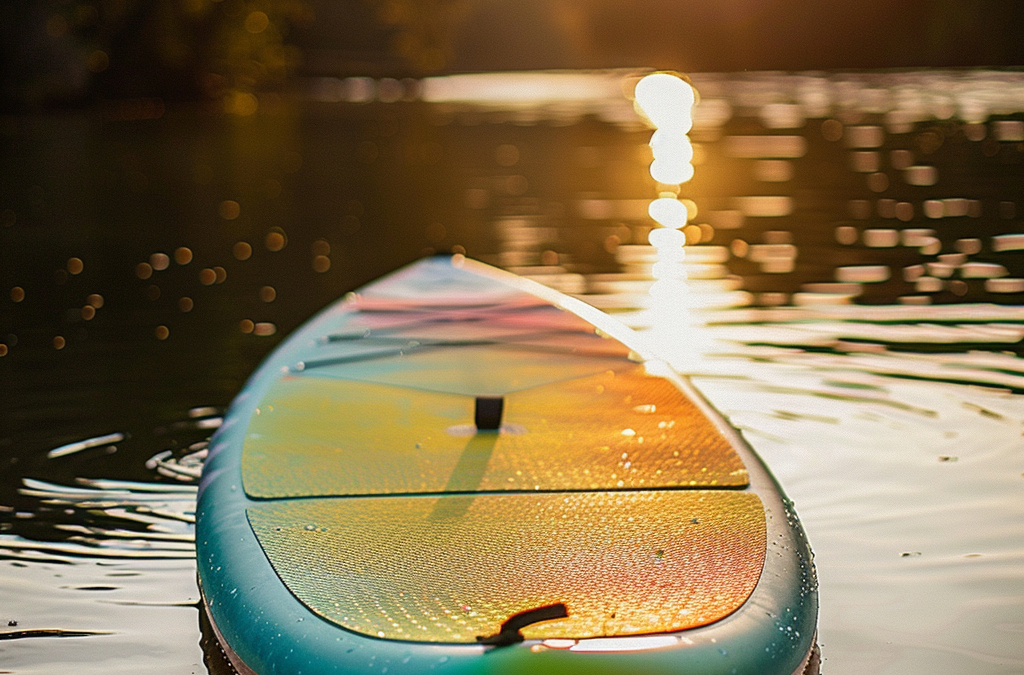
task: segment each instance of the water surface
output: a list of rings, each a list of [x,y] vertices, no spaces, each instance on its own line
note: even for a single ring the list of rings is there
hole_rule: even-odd
[[[647,205],[659,192],[647,173],[650,133],[622,95],[629,73],[568,73],[568,79],[524,77],[514,98],[484,79],[413,82],[320,79],[290,97],[266,97],[251,116],[132,100],[79,112],[0,120],[0,411],[0,670],[15,673],[201,673],[215,666],[217,653],[202,642],[191,536],[196,476],[221,413],[260,359],[304,319],[343,293],[432,251],[460,250],[582,297],[636,327],[744,433],[794,501],[813,545],[821,586],[820,638],[826,673],[1010,673],[1024,671],[1024,460],[1020,454],[1024,427],[1024,239],[1024,80],[1018,72],[925,72],[904,73],[695,75],[702,97],[694,130],[696,176],[681,192],[698,210],[684,234],[688,246],[649,247]]]

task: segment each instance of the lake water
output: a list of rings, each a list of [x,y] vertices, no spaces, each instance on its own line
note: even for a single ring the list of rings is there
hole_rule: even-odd
[[[1024,73],[922,71],[897,73],[695,75],[702,98],[692,133],[697,175],[679,192],[696,210],[681,240],[648,242],[647,204],[660,193],[647,171],[650,134],[625,96],[633,76],[625,72],[484,76],[423,81],[321,80],[304,83],[294,94],[232,101],[230,110],[126,100],[82,111],[0,119],[0,612],[0,673],[196,673],[224,671],[200,626],[192,538],[195,484],[208,439],[228,403],[263,356],[314,311],[350,290],[431,251],[458,250],[580,296],[638,329],[742,431],[794,500],[815,552],[821,593],[820,637],[824,673],[1024,673]]]

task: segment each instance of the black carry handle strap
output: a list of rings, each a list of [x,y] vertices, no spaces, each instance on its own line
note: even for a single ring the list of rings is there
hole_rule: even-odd
[[[523,611],[513,615],[506,620],[497,634],[490,636],[477,636],[477,640],[480,644],[498,647],[511,645],[525,640],[520,630],[535,623],[556,619],[568,617],[568,611],[565,603],[556,603]]]

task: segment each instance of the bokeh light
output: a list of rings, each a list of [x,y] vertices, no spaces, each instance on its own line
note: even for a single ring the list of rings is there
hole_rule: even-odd
[[[654,132],[649,143],[655,158],[664,157],[674,157],[689,162],[693,160],[694,150],[690,139],[686,132],[676,129],[659,129]]]
[[[668,197],[661,197],[651,202],[648,208],[648,212],[651,218],[663,226],[669,228],[680,228],[686,225],[688,221],[688,211],[685,205],[677,199]]]
[[[694,168],[690,162],[681,158],[673,157],[668,158],[656,158],[652,163],[650,167],[650,175],[658,182],[667,185],[676,185],[688,182],[694,176]]]
[[[248,260],[252,254],[252,246],[248,243],[244,241],[238,241],[233,247],[233,254],[236,259],[240,261]]]
[[[678,76],[667,73],[654,73],[644,77],[637,83],[634,94],[637,106],[642,114],[658,129],[670,129],[686,134],[693,126],[692,109],[696,100],[693,88]]]
[[[178,264],[183,266],[189,264],[193,258],[193,252],[187,247],[182,246],[176,249],[174,254],[175,262]]]
[[[238,202],[233,200],[225,200],[220,203],[218,210],[219,215],[225,220],[234,220],[238,218],[241,210]]]
[[[274,228],[265,236],[265,245],[268,250],[272,252],[277,252],[282,250],[287,244],[287,239],[283,230],[279,228]]]
[[[693,110],[696,100],[695,92],[691,85],[678,76],[668,73],[653,73],[642,78],[636,85],[634,92],[636,108],[656,129],[650,142],[653,158],[650,168],[651,175],[657,182],[667,185],[679,185],[690,180],[694,173],[692,163],[694,151],[687,134],[693,126]]]
[[[170,263],[170,258],[166,254],[159,252],[152,254],[149,259],[149,264],[154,270],[161,271],[167,269]]]

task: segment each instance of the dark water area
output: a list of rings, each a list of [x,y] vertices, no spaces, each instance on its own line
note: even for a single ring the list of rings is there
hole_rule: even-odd
[[[651,134],[625,95],[635,77],[628,72],[564,73],[572,87],[543,79],[465,81],[312,80],[296,92],[243,101],[230,110],[145,99],[108,103],[84,110],[0,118],[0,625],[0,672],[205,672],[216,652],[202,647],[189,520],[206,441],[249,374],[280,340],[330,301],[410,261],[437,252],[463,252],[588,300],[647,333],[750,440],[795,500],[816,551],[822,582],[821,638],[826,672],[1011,673],[1024,669],[1021,636],[1024,379],[1024,78],[1017,72],[918,71],[909,73],[696,75],[701,98],[693,131],[696,176],[678,192],[697,209],[684,233],[685,260],[648,245],[648,203],[662,191],[648,173]]]

